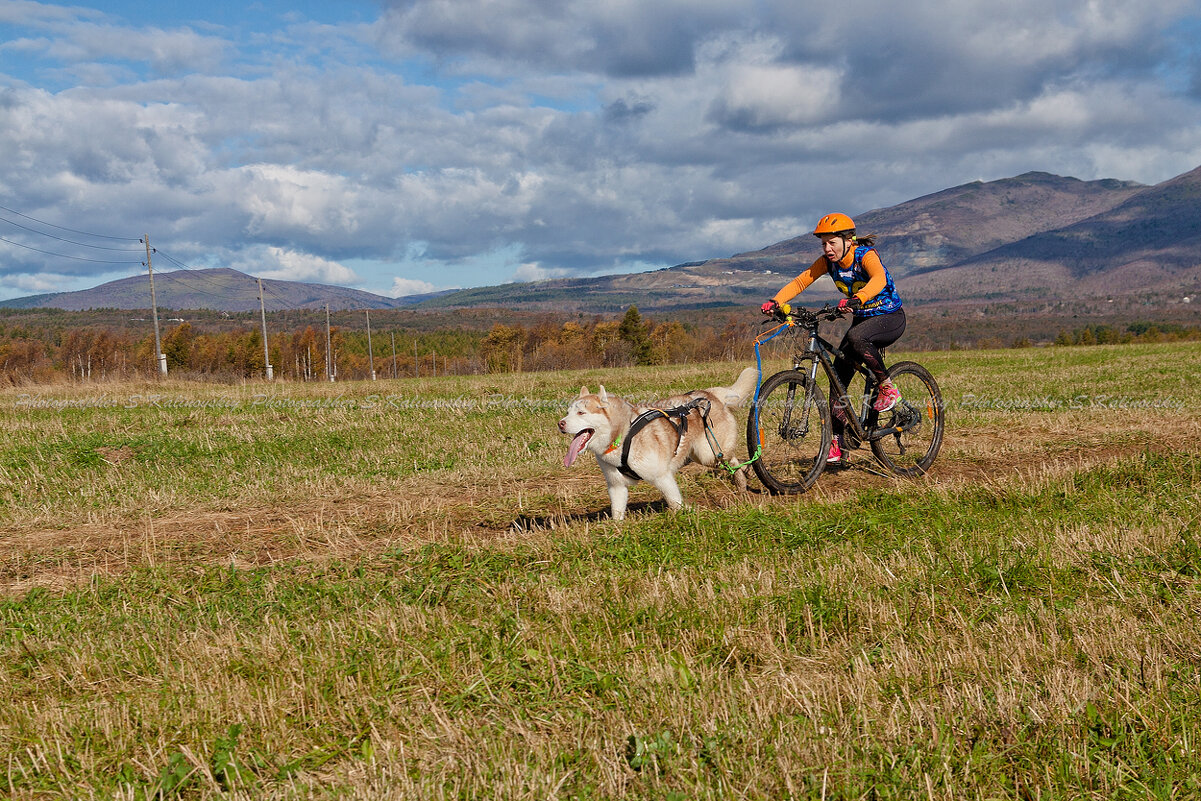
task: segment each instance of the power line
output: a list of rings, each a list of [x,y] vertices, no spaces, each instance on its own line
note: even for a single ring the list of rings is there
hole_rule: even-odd
[[[264,284],[264,291],[278,301],[285,311],[316,311],[316,308],[309,306],[296,306],[291,299],[283,295],[270,284]]]
[[[170,276],[181,284],[199,293],[223,300],[227,296],[210,292],[188,283],[177,276],[181,272],[187,272],[198,274],[199,270],[189,266],[167,253],[156,248],[154,253],[163,256],[181,269],[165,273],[160,271],[160,276]],[[277,310],[294,311],[302,308],[292,304],[290,299],[277,292],[269,283],[263,283],[263,292],[277,301],[282,308]]]
[[[133,253],[140,252],[136,249],[128,249],[94,245],[87,243],[80,242],[37,230],[5,218],[0,215],[0,219],[4,222],[32,233],[66,243],[88,248],[120,252]]]
[[[140,237],[123,237],[100,234],[50,223],[0,204],[0,210],[43,226],[84,236],[101,239],[144,243]],[[90,263],[146,266],[146,262],[140,259],[133,261],[98,259],[65,254],[38,248],[0,236],[1,242],[46,255]],[[199,272],[193,268],[158,248],[151,248],[152,253],[162,256],[181,269],[159,275],[168,276],[191,291],[217,299],[224,299],[226,295],[215,293],[192,284],[178,277],[179,272]],[[81,242],[26,226],[0,215],[0,221],[34,234],[81,247],[125,253],[139,253],[139,250],[108,247]],[[302,309],[269,285],[264,285],[264,291],[272,296],[284,310],[298,310]]]
[[[154,247],[153,252],[158,255],[162,256],[176,265],[183,270],[194,270],[184,263],[173,257],[169,254]]]
[[[169,277],[175,282],[189,290],[196,293],[220,300],[224,300],[228,297],[223,294],[217,293],[198,287],[183,280],[178,277],[179,273],[184,272],[182,269],[169,272],[159,272],[160,280],[164,280]]]
[[[183,285],[203,294],[218,298],[224,298],[225,296],[212,293],[191,285],[177,277],[178,272],[185,271],[197,274],[199,271],[161,250],[156,248],[153,253],[163,256],[181,269],[170,272],[159,272],[160,276],[173,276],[173,280],[179,281]],[[264,295],[271,296],[282,308],[272,310],[275,311],[312,311],[312,307],[305,307],[294,305],[293,301],[279,292],[269,283],[262,283]]]
[[[61,226],[43,221],[20,212],[0,205],[0,210],[2,210],[45,226],[65,231],[95,238],[125,241],[141,242],[141,239],[137,237],[121,237],[104,235]]]
[[[294,306],[289,298],[286,297],[269,285],[264,285],[264,291],[271,295],[274,298],[289,311],[296,310],[301,310],[302,307]],[[304,309],[308,310],[312,309]]]
[[[155,248],[153,252],[158,255],[162,256],[177,265],[181,269],[174,271],[165,273],[160,271],[160,277],[165,277],[169,276],[175,281],[195,292],[217,299],[226,299],[225,295],[212,292],[190,284],[177,276],[181,272],[189,272],[194,273],[198,272],[165,252]]]
[[[109,247],[105,245],[92,245],[64,237],[58,237],[28,226],[24,226],[0,216],[0,220],[6,222],[11,226],[15,226],[31,233],[35,233],[40,237],[47,237],[61,241],[69,245],[78,245],[81,247],[91,247],[92,250],[110,250],[122,253],[137,253],[139,251],[130,247]]]
[[[142,264],[141,260],[133,261],[107,260],[89,258],[59,253],[40,249],[4,238],[0,236],[0,241],[46,255],[86,262],[108,264]]]

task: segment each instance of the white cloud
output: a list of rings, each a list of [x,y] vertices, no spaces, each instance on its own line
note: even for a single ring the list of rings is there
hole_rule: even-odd
[[[1197,47],[1186,22],[1195,5],[1184,0],[1152,0],[1138,7],[1115,0],[927,0],[915,6],[852,0],[834,15],[794,0],[627,0],[599,4],[582,0],[408,0],[394,3],[376,24],[307,25],[254,32],[162,21],[144,28],[79,8],[0,0],[0,19],[14,29],[0,53],[20,76],[0,76],[0,204],[67,227],[135,238],[148,231],[158,246],[189,263],[245,265],[246,272],[324,282],[387,285],[403,264],[394,292],[670,264],[763,247],[805,229],[825,210],[860,212],[982,177],[991,179],[1033,170],[1157,182],[1201,163],[1201,97],[1188,93]],[[55,259],[24,250],[0,267],[0,273],[97,275],[113,266]],[[0,224],[0,235],[36,246],[53,241]]]
[[[297,232],[320,235],[336,232],[340,234],[353,234],[357,227],[355,212],[357,187],[341,176],[284,165],[256,164],[239,170],[243,177],[242,207],[248,214],[247,233],[258,236],[287,236]]]
[[[35,28],[52,24],[70,23],[74,24],[81,20],[102,18],[102,12],[80,7],[61,6],[26,0],[5,0],[0,6],[0,21],[7,24],[31,26]]]
[[[530,262],[519,265],[511,275],[509,282],[523,282],[543,280],[568,276],[572,272],[563,268],[552,268],[544,267],[537,263]]]
[[[270,246],[253,255],[248,254],[245,260],[234,265],[235,269],[266,279],[313,282],[326,284],[347,285],[359,283],[359,278],[354,271],[336,262],[306,253]]]
[[[160,74],[182,74],[188,72],[215,69],[222,65],[231,43],[216,36],[198,33],[190,28],[165,29],[155,26],[135,28],[114,21],[102,12],[84,8],[29,2],[25,0],[5,0],[0,6],[0,22],[25,27],[32,35],[10,38],[0,46],[0,51],[6,50],[53,59],[71,64],[107,61],[144,63]]]
[[[766,65],[738,65],[732,71],[726,84],[720,89],[712,108],[715,116],[736,127],[767,128],[783,125],[802,125],[822,122],[839,110],[840,75],[837,70],[822,67],[808,68],[789,65],[770,64]]]
[[[413,295],[424,294],[434,292],[438,288],[433,284],[425,280],[398,277],[394,277],[391,288],[387,294],[392,297],[403,297]]]
[[[415,48],[437,53],[461,53],[499,70],[518,64],[552,73],[575,70],[618,76],[666,75],[687,72],[693,67],[694,42],[712,31],[738,25],[747,10],[745,0],[724,3],[719,0],[659,0],[655,2],[618,2],[598,3],[587,0],[458,0],[452,3],[441,0],[417,0],[413,2],[391,2],[391,10],[382,17],[376,31],[382,46],[403,54]]]
[[[181,74],[192,71],[207,71],[217,68],[225,57],[227,43],[213,37],[198,34],[190,30],[165,30],[150,28],[143,31],[134,31],[110,25],[76,26],[70,37],[56,37],[44,40],[44,55],[60,60],[84,62],[111,59],[127,61],[145,61],[158,74]]]
[[[38,294],[65,291],[72,279],[68,276],[50,273],[31,274],[19,274],[4,276],[3,287],[20,291]]]

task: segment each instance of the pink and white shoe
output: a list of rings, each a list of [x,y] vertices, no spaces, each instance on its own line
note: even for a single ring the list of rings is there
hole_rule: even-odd
[[[838,436],[833,437],[827,458],[827,465],[834,464],[841,464],[842,460],[842,451]]]
[[[891,410],[902,395],[890,380],[885,380],[879,387],[876,400],[873,404],[873,408],[876,412],[881,413]]]

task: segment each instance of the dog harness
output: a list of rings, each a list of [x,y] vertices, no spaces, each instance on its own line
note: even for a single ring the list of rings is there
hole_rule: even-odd
[[[697,398],[685,404],[667,409],[652,408],[638,415],[632,422],[627,432],[623,435],[618,437],[605,452],[609,453],[621,446],[621,459],[618,469],[624,475],[633,480],[644,480],[629,465],[628,458],[633,437],[647,425],[661,417],[667,420],[677,431],[677,453],[688,427],[688,415],[694,410],[700,408],[702,417],[708,429],[707,419],[711,404],[707,398]]]

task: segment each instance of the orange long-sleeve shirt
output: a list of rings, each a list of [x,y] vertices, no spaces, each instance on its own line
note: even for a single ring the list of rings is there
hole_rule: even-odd
[[[869,301],[882,291],[887,284],[887,275],[884,267],[875,250],[870,250],[863,256],[862,264],[869,277],[869,281],[856,291],[851,287],[847,288],[848,297],[856,297],[863,303]],[[786,303],[810,285],[819,277],[828,273],[828,264],[825,255],[817,257],[813,264],[777,292],[773,299],[778,304]],[[850,267],[854,260],[855,249],[851,246],[841,261],[842,267]]]

